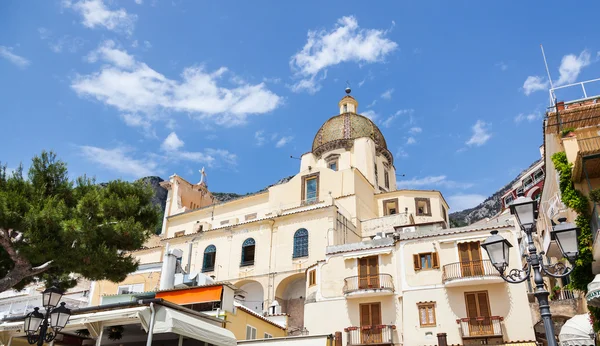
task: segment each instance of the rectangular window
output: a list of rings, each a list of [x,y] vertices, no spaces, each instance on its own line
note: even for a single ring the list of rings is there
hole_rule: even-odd
[[[257,213],[251,213],[253,214],[249,214],[245,215],[245,221],[253,220],[257,218]]]
[[[264,338],[266,339],[273,338],[273,335],[270,334],[265,332],[264,334]]]
[[[533,184],[533,178],[531,177],[527,177],[523,182],[524,189],[526,190],[530,188]]]
[[[338,169],[338,161],[336,160],[334,161],[328,162],[328,168],[334,171],[337,171]]]
[[[448,222],[447,221],[447,211],[445,207],[443,206],[442,205],[442,210],[443,216],[442,214],[444,221]]]
[[[256,339],[257,332],[256,328],[249,325],[247,325],[246,330],[246,340],[252,340]]]
[[[484,334],[489,334],[492,330],[492,325],[490,305],[487,291],[480,291],[476,292],[465,292],[465,302],[469,328],[471,332],[471,335],[475,335],[479,333]]]
[[[316,283],[316,270],[312,270],[308,272],[309,280],[309,286],[314,286]]]
[[[417,306],[418,306],[420,326],[425,327],[436,326],[435,303],[418,303]]]
[[[467,242],[458,244],[459,257],[461,270],[461,276],[466,277],[481,276],[485,274],[483,265],[481,251],[479,242]]]
[[[140,293],[144,292],[144,285],[142,282],[141,284],[137,284],[127,285],[118,286],[118,289],[117,294],[125,294]]]
[[[319,196],[319,173],[308,175],[302,177],[302,200],[304,204],[310,204],[318,202]]]
[[[505,197],[504,201],[505,207],[507,207],[512,203],[513,199],[513,198],[512,194],[511,194],[506,197]]]
[[[358,288],[361,289],[376,288],[380,287],[379,281],[378,262],[378,256],[371,256],[369,257],[363,257],[358,259],[359,269]]]
[[[416,215],[419,216],[431,216],[431,208],[430,199],[428,198],[415,198]]]
[[[388,200],[384,200],[383,202],[384,216],[397,214],[398,212],[398,199],[390,199]]]
[[[439,258],[437,252],[429,252],[425,253],[413,254],[413,263],[415,271],[418,270],[439,269]]]
[[[540,169],[534,173],[534,180],[537,182],[544,178],[544,173],[542,169]]]
[[[389,189],[390,183],[389,178],[389,174],[387,170],[384,173],[384,180],[386,189],[390,190]]]

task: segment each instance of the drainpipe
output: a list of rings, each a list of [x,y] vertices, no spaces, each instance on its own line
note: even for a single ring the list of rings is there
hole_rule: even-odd
[[[149,305],[151,311],[151,315],[150,322],[148,330],[148,336],[146,346],[150,346],[152,345],[153,333],[153,327],[154,329],[156,311],[155,310],[154,304],[152,301]]]

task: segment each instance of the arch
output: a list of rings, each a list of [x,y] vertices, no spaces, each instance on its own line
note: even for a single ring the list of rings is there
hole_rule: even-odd
[[[264,291],[263,286],[260,282],[253,280],[241,280],[234,285],[238,287],[241,292],[236,292],[235,300],[247,308],[251,310],[260,314],[263,312],[266,307],[264,304]]]
[[[306,276],[304,272],[285,277],[277,284],[275,292],[275,298],[279,303],[283,313],[289,314],[288,327],[289,335],[299,335],[304,328],[304,306],[306,294]]]
[[[534,187],[527,191],[527,192],[526,196],[529,197],[533,198],[533,195],[537,192],[541,190],[539,186],[534,186]]]
[[[216,258],[216,248],[215,246],[211,244],[205,248],[203,257],[202,272],[207,272],[214,271],[215,264]]]
[[[309,236],[308,232],[305,228],[301,228],[296,231],[294,235],[293,246],[293,258],[308,257],[308,242]]]
[[[247,266],[254,265],[255,253],[255,240],[252,238],[248,238],[243,242],[242,246],[241,261],[240,266]]]

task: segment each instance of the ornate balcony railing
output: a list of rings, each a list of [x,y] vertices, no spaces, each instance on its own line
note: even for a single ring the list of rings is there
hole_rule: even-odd
[[[345,283],[343,289],[344,294],[346,294],[363,290],[387,290],[393,292],[394,290],[393,279],[390,274],[377,274],[379,275],[363,276],[356,276],[345,278],[344,281]]]
[[[456,320],[461,330],[461,335],[463,338],[482,337],[497,336],[501,337],[503,335],[502,330],[502,324],[503,318],[499,316],[493,316],[489,317],[464,318]]]
[[[393,330],[397,329],[395,325],[373,325],[375,326],[349,327],[344,329],[347,336],[347,345],[351,346],[358,345],[370,345],[393,344]]]
[[[443,279],[444,283],[451,280],[466,278],[472,278],[490,276],[500,276],[497,270],[495,269],[490,260],[481,260],[477,261],[471,261],[451,263],[443,266]]]

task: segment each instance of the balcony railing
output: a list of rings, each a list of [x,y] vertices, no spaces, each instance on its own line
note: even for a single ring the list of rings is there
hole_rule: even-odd
[[[563,289],[553,292],[551,296],[551,300],[554,301],[559,301],[572,300],[579,299],[580,295],[579,291],[575,290],[567,289],[563,288]]]
[[[345,278],[344,281],[345,283],[343,289],[344,294],[366,290],[386,290],[392,292],[394,291],[394,288],[392,276],[389,274],[377,274],[379,275],[363,276],[356,276]]]
[[[503,335],[502,330],[502,326],[501,322],[503,318],[499,316],[492,316],[490,317],[462,318],[456,320],[461,330],[461,334],[463,338],[485,337],[496,336],[500,337]]]
[[[489,260],[480,260],[478,261],[471,261],[451,263],[443,266],[443,279],[444,283],[451,280],[467,278],[472,278],[490,276],[500,276],[498,272]]]
[[[373,326],[349,327],[344,329],[347,336],[347,345],[351,346],[360,345],[372,345],[393,344],[393,332],[396,328],[395,325],[377,325]]]

